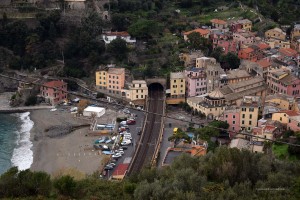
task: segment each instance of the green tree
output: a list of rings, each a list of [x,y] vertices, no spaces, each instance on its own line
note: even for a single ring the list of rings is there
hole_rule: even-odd
[[[215,58],[217,62],[220,62],[221,58],[223,54],[224,53],[222,48],[220,47],[216,47],[212,52],[210,55],[211,57]]]
[[[225,55],[221,56],[221,61],[220,59],[221,65],[221,67],[226,70],[232,69],[236,69],[239,68],[240,62],[240,60],[237,55],[230,52]]]
[[[121,13],[115,13],[112,15],[111,22],[112,24],[114,29],[118,30],[119,31],[123,31],[127,30],[127,29],[129,25],[129,23],[126,15]]]
[[[190,49],[201,50],[203,51],[205,55],[209,55],[212,49],[212,45],[210,41],[207,39],[203,37],[197,32],[192,32],[187,36],[188,38],[188,42]]]
[[[69,176],[63,176],[54,180],[53,184],[55,188],[59,193],[60,194],[66,196],[73,197],[77,186],[76,182],[73,177]]]
[[[120,61],[126,59],[127,57],[127,53],[128,49],[127,46],[126,41],[120,38],[118,38],[110,42],[107,46],[107,52],[114,56],[116,59]]]
[[[139,19],[138,21],[129,26],[128,30],[129,34],[133,36],[133,37],[149,39],[158,34],[161,28],[159,24],[155,21],[153,20]]]
[[[26,99],[25,104],[25,106],[31,106],[36,104],[37,102],[37,97],[35,96],[30,96]]]

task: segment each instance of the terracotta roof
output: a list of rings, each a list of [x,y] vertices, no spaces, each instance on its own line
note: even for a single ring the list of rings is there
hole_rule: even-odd
[[[271,62],[270,62],[266,59],[262,59],[258,61],[257,62],[257,63],[260,67],[265,68],[270,67],[271,66]]]
[[[188,35],[194,32],[197,32],[201,35],[206,35],[210,33],[211,32],[207,29],[203,29],[199,28],[197,29],[195,29],[191,31],[185,32],[184,31],[184,35]]]
[[[217,88],[216,89],[208,94],[209,97],[213,99],[219,99],[224,98],[224,96],[220,90],[221,89]]]
[[[296,84],[294,83],[297,82],[299,83],[300,81],[298,78],[290,74],[286,76],[281,79],[280,78],[280,82],[281,82],[286,85]]]
[[[117,166],[114,171],[112,175],[113,176],[124,176],[126,173],[129,165],[127,162],[126,164],[122,163],[118,165]]]
[[[281,111],[277,113],[285,113],[291,117],[292,116],[296,116],[300,115],[300,113],[297,112],[292,110],[283,110],[285,111]]]
[[[118,75],[125,74],[125,68],[109,68],[108,71],[109,74],[117,74]]]
[[[279,49],[279,52],[285,55],[286,56],[296,56],[297,55],[297,51],[294,50],[290,48],[283,48]]]
[[[250,53],[254,51],[255,50],[249,47],[241,50],[241,51],[245,53]]]
[[[257,45],[261,50],[268,49],[270,48],[270,46],[264,43],[260,43]]]
[[[225,25],[223,24],[227,24],[227,22],[223,20],[217,19],[213,19],[209,21],[212,23],[219,24]]]
[[[64,85],[66,85],[68,84],[64,82],[59,80],[55,80],[55,81],[48,82],[42,85],[49,87],[56,87],[56,88],[60,87]]]
[[[104,35],[111,36],[125,36],[123,37],[127,36],[130,36],[128,32],[124,31],[122,32],[115,32],[107,33]]]

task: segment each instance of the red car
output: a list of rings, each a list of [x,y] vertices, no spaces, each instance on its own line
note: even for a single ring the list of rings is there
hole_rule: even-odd
[[[134,120],[128,120],[127,123],[129,125],[135,125],[136,123],[136,121]]]

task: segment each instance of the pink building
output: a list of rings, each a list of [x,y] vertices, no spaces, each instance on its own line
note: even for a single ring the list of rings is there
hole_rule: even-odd
[[[227,52],[238,53],[239,49],[239,45],[238,42],[231,40],[225,41],[227,40],[218,40],[216,44],[215,43],[215,48],[217,47],[221,47],[223,50],[224,54],[225,54],[229,53]]]
[[[206,94],[207,90],[206,79],[206,75],[204,70],[200,68],[191,68],[186,70],[185,69],[186,85],[186,96],[189,97],[197,96],[199,95]]]
[[[300,97],[300,82],[299,78],[296,77],[291,74],[290,75],[288,71],[282,69],[278,70],[273,70],[269,71],[267,82],[268,86],[272,93],[280,93],[285,94],[296,97]]]
[[[54,81],[48,82],[42,85],[40,89],[41,94],[45,99],[45,101],[52,104],[52,105],[56,105],[62,102],[67,98],[67,93],[64,91],[67,91],[67,83],[64,82],[59,80]],[[53,89],[56,88],[58,89]]]
[[[230,136],[230,138],[233,138],[236,134],[236,132],[239,132],[241,128],[240,125],[240,109],[235,107],[229,107],[231,108],[226,108],[223,114],[220,119],[221,121],[225,121],[229,124],[229,128],[228,128]]]
[[[237,42],[242,46],[246,47],[254,43],[255,42],[255,38],[253,34],[250,32],[243,30],[239,30],[238,32],[234,33],[233,34],[233,40]]]

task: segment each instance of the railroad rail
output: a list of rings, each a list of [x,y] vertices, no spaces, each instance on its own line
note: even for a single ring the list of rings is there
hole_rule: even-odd
[[[162,117],[159,115],[152,114],[155,113],[163,114],[164,106],[165,101],[164,100],[163,89],[158,87],[153,87],[153,89],[149,90],[148,103],[148,111],[151,112],[147,114],[143,131],[134,156],[128,171],[128,175],[138,172],[145,166],[149,164],[152,160],[154,154],[156,150],[157,145],[159,142],[159,138],[161,130]]]

